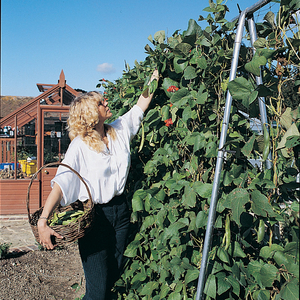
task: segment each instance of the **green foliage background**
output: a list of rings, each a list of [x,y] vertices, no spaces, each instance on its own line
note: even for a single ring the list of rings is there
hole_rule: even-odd
[[[195,299],[196,290],[207,220],[227,88],[233,97],[233,103],[226,145],[227,152],[221,177],[218,205],[205,289],[206,299],[298,299],[299,293],[299,184],[296,179],[299,172],[300,119],[299,98],[299,48],[300,44],[299,23],[291,14],[300,8],[300,0],[282,0],[277,14],[267,13],[262,23],[257,24],[258,37],[254,56],[251,48],[242,43],[236,80],[228,82],[235,37],[236,22],[230,23],[225,18],[228,7],[218,0],[204,9],[206,17],[200,16],[199,20],[206,21],[207,27],[202,29],[194,19],[189,21],[187,30],[180,34],[178,30],[170,37],[166,37],[164,31],[160,31],[149,37],[151,44],[144,47],[148,55],[144,62],[136,62],[132,69],[127,65],[123,76],[114,83],[102,79],[97,87],[103,86],[115,117],[122,114],[135,104],[139,96],[144,90],[154,68],[158,68],[160,75],[159,83],[150,85],[150,90],[156,90],[151,106],[146,114],[140,131],[132,146],[132,166],[126,192],[132,200],[132,212],[133,233],[125,254],[128,258],[122,278],[116,284],[118,299]],[[258,97],[265,97],[269,122],[264,127],[270,131],[251,130],[249,118],[259,118]],[[264,161],[270,150],[272,158],[272,169],[254,167],[248,160],[253,159]],[[254,77],[259,74],[261,68],[264,85],[256,86]],[[168,91],[171,85],[179,89],[173,92]],[[173,124],[166,127],[165,119]]]

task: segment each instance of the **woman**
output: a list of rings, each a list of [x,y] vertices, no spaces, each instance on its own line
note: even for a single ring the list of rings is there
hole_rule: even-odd
[[[71,141],[63,162],[79,172],[89,186],[95,205],[96,212],[93,229],[78,241],[80,254],[86,279],[86,293],[83,299],[87,300],[104,299],[111,299],[110,292],[113,285],[120,273],[130,217],[130,213],[123,193],[130,165],[130,141],[138,131],[144,113],[152,100],[153,94],[149,94],[149,89],[140,96],[136,105],[128,112],[109,125],[104,122],[112,116],[107,102],[100,93],[90,92],[77,97],[71,105],[68,123]],[[86,189],[77,176],[67,168],[60,166],[52,182],[52,190],[47,199],[38,222],[39,237],[41,245],[47,249],[55,248],[51,241],[52,234],[58,238],[64,238],[47,226],[47,220],[53,210],[58,204],[67,205],[78,199],[83,201],[88,198]],[[153,80],[158,80],[158,71],[154,70],[149,83]]]

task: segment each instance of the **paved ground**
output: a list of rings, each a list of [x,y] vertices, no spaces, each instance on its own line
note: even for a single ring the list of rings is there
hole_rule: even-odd
[[[10,244],[10,252],[15,252],[37,250],[38,248],[35,238],[31,230],[30,224],[29,224],[27,215],[2,215],[0,218],[0,244],[6,243]]]

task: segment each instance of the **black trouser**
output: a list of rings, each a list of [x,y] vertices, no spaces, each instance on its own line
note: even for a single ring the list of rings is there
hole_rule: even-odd
[[[95,222],[92,229],[83,238],[79,239],[79,249],[86,280],[86,293],[83,300],[111,300],[110,291],[115,281],[119,278],[123,260],[123,256],[130,220],[130,213],[126,201],[126,197],[122,195],[113,198],[109,203],[96,205]]]

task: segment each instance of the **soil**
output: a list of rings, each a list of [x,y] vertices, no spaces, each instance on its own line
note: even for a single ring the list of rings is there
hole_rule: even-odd
[[[85,292],[85,281],[77,244],[74,243],[66,247],[50,251],[39,250],[35,251],[15,253],[11,253],[5,258],[0,260],[0,300],[73,300],[82,296]],[[76,284],[79,285],[77,289],[71,287]]]

